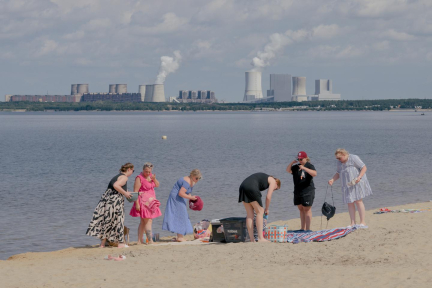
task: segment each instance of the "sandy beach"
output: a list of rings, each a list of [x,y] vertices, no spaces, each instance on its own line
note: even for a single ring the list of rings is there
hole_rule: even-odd
[[[160,245],[168,242],[152,245],[135,245],[135,241],[127,249],[86,247],[65,249],[61,251],[19,254],[0,262],[0,271],[1,287],[178,287],[286,287],[300,285],[310,287],[432,287],[432,233],[430,229],[432,221],[432,211],[420,213],[397,213],[375,214],[376,209],[367,211],[367,221],[370,228],[357,230],[343,238],[323,243],[316,242],[295,244],[287,243],[246,243],[224,244],[172,245]],[[349,223],[349,216],[345,213],[340,213],[330,220],[328,228],[344,227]],[[432,209],[432,201],[393,207],[389,209]],[[109,254],[124,254],[127,258],[123,261],[104,261],[104,256]],[[291,229],[298,229],[300,224],[298,218],[287,221],[278,221],[271,224],[288,224]],[[312,230],[320,230],[321,219],[317,215],[312,221]],[[327,222],[323,219],[323,229]]]

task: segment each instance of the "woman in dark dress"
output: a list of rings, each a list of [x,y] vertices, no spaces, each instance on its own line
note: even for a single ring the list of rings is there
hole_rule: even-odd
[[[93,213],[93,218],[89,225],[86,234],[90,236],[94,236],[101,239],[100,247],[105,247],[106,240],[113,242],[117,242],[119,248],[128,247],[124,243],[124,200],[123,196],[129,198],[133,195],[129,192],[127,192],[127,183],[128,177],[132,175],[134,171],[134,165],[130,163],[126,163],[120,168],[120,173],[112,178]]]
[[[312,213],[311,209],[315,195],[315,189],[313,181],[313,177],[317,177],[317,173],[314,166],[310,162],[310,160],[305,151],[300,151],[297,156],[297,159],[292,161],[287,168],[287,172],[293,175],[294,189],[294,205],[298,207],[300,215],[301,223],[301,230],[310,230],[311,221],[312,217]]]
[[[242,201],[247,212],[246,223],[250,241],[255,242],[253,230],[254,211],[256,214],[256,221],[257,231],[263,231],[263,218],[264,214],[268,215],[269,211],[269,207],[273,191],[280,189],[281,183],[279,179],[264,173],[255,173],[246,178],[239,187],[239,203]],[[268,188],[265,205],[265,210],[263,207],[261,191],[267,190]],[[262,233],[258,233],[258,242],[269,242],[264,238]]]

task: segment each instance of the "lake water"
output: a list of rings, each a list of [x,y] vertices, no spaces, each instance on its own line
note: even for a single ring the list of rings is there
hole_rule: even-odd
[[[141,170],[143,163],[147,161],[154,163],[154,172],[162,185],[155,190],[163,213],[169,192],[178,178],[188,175],[192,169],[199,168],[204,176],[194,189],[194,194],[201,196],[205,204],[203,211],[188,211],[193,224],[201,220],[245,215],[243,205],[237,202],[239,184],[250,174],[261,171],[281,178],[282,190],[274,192],[270,210],[269,221],[298,218],[298,210],[293,204],[293,185],[291,176],[285,170],[288,163],[295,158],[297,151],[305,150],[319,173],[315,179],[316,195],[313,211],[314,216],[319,216],[328,181],[336,170],[335,149],[341,147],[360,157],[367,166],[367,173],[374,195],[364,200],[367,209],[431,200],[432,115],[421,116],[414,112],[147,112],[66,112],[14,113],[0,112],[0,197],[0,260],[15,254],[31,251],[50,251],[64,248],[98,244],[98,239],[84,235],[92,214],[109,181],[124,162],[132,162],[136,166],[134,175],[129,178],[128,187],[132,190],[134,178]],[[139,219],[128,216],[132,204],[125,202],[126,225],[131,228],[131,240],[136,241]],[[334,187],[337,212],[344,212],[348,209],[342,202],[339,181]],[[161,231],[163,216],[154,221],[153,230],[164,236],[172,234]],[[160,139],[165,134],[168,140]]]

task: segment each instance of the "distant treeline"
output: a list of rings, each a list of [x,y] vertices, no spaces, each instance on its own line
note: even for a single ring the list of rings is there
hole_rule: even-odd
[[[41,111],[51,110],[58,111],[123,111],[127,110],[152,111],[167,111],[171,110],[182,111],[206,111],[211,110],[215,111],[240,110],[282,109],[307,110],[317,110],[321,111],[328,110],[374,110],[378,111],[394,109],[398,108],[403,109],[413,109],[417,108],[432,109],[432,99],[387,99],[385,100],[352,100],[330,101],[285,102],[274,102],[253,104],[237,103],[216,103],[212,104],[190,103],[154,103],[144,102],[140,103],[128,102],[105,102],[101,101],[93,102],[68,103],[56,102],[0,102],[0,110],[14,110]]]

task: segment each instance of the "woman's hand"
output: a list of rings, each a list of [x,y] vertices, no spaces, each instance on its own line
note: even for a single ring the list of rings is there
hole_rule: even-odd
[[[138,201],[139,200],[135,201],[135,207],[136,211],[140,211],[140,206]]]
[[[129,199],[133,196],[132,195],[131,193],[126,191],[124,194],[125,197]]]
[[[298,166],[300,170],[304,170],[305,166],[304,168],[304,165],[299,164]]]
[[[269,210],[267,209],[264,210],[264,215],[268,215],[269,214]]]
[[[330,179],[328,182],[329,185],[332,186],[334,182],[334,179]]]
[[[150,177],[152,181],[155,181],[156,177],[155,174],[151,174],[153,175]]]
[[[356,184],[360,182],[361,178],[362,177],[357,177],[355,182]]]
[[[198,197],[194,196],[191,195],[189,199],[193,201],[196,201],[198,199],[196,198]]]

